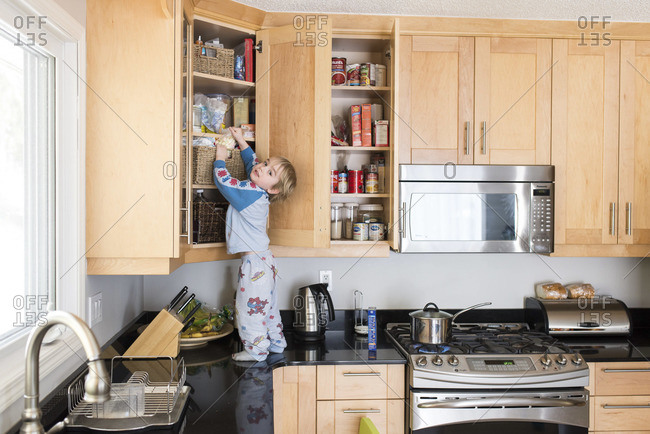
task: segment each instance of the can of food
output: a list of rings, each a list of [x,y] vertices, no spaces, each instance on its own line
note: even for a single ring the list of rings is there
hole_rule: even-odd
[[[369,85],[372,86],[376,86],[376,66],[378,65],[370,63],[369,65],[368,63],[369,69]]]
[[[369,64],[365,63],[364,64],[360,64],[359,75],[360,85],[362,86],[366,86],[370,85],[369,72]]]
[[[368,223],[359,222],[355,222],[352,229],[353,231],[353,240],[360,241],[367,241],[368,239]]]
[[[344,85],[346,81],[346,58],[336,57],[332,57],[332,85]]]
[[[344,172],[340,172],[338,175],[338,193],[347,193],[348,191],[348,174]]]
[[[348,170],[348,189],[350,193],[364,193],[364,176],[362,170]]]
[[[379,191],[378,186],[379,188],[378,179],[378,173],[376,172],[368,172],[367,175],[365,182],[365,192],[368,193],[378,193]]]
[[[360,65],[358,64],[350,64],[346,66],[347,81],[348,85],[353,86],[359,86],[359,73]]]
[[[377,64],[376,66],[375,64],[376,74],[376,86],[381,87],[386,86],[387,80],[386,82],[386,77],[387,69],[385,65]]]
[[[338,170],[331,170],[330,183],[330,192],[333,193],[338,193],[338,174],[339,176]]]
[[[385,232],[383,223],[376,222],[368,223],[368,239],[374,241],[383,240]]]

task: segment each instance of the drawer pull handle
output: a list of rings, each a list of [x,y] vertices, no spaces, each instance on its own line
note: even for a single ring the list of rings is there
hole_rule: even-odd
[[[365,372],[357,373],[349,372],[345,372],[344,374],[343,372],[343,376],[381,376],[381,373],[379,372]]]
[[[602,407],[606,409],[633,409],[650,408],[650,403],[646,405],[614,405],[604,404]]]
[[[650,368],[646,369],[615,369],[607,368],[602,370],[604,371],[602,372],[609,373],[618,373],[637,372],[650,372]]]
[[[346,409],[348,410],[343,410],[343,413],[380,413],[382,412],[378,409]]]

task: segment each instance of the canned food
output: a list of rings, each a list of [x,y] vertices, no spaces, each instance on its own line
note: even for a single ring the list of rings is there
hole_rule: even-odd
[[[381,87],[386,86],[387,81],[386,80],[386,73],[387,69],[385,65],[378,64],[375,66],[376,72],[376,76],[375,78],[376,86]]]
[[[348,191],[348,174],[344,172],[342,172],[338,174],[338,193],[347,193]]]
[[[354,224],[353,222],[353,240],[360,241],[367,241],[368,239],[368,223],[359,222],[355,222]]]
[[[369,85],[371,86],[375,86],[376,84],[376,66],[378,65],[370,63],[372,64],[368,64],[369,68]]]
[[[368,239],[374,241],[383,240],[385,232],[383,223],[376,222],[368,223]]]
[[[332,59],[332,85],[344,85],[346,81],[346,58],[334,57]]]
[[[376,172],[369,172],[366,179],[365,184],[365,192],[368,193],[378,193],[378,173]]]
[[[364,176],[362,170],[348,170],[348,189],[350,193],[364,193]]]
[[[331,170],[330,183],[330,192],[333,193],[338,193],[338,170]]]
[[[359,86],[359,75],[360,65],[358,64],[350,64],[346,66],[347,79],[348,85],[353,86]]]
[[[360,85],[362,86],[366,86],[370,85],[369,70],[369,64],[365,63],[367,64],[360,64],[359,71],[359,75]]]

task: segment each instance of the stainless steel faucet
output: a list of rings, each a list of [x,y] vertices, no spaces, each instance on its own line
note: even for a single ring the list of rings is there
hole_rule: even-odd
[[[41,344],[46,333],[53,325],[61,324],[72,330],[80,340],[88,358],[89,372],[85,381],[85,393],[84,398],[86,402],[95,403],[101,403],[110,399],[110,379],[104,364],[99,358],[100,350],[97,340],[87,324],[78,317],[70,313],[61,311],[50,311],[45,318],[45,324],[36,326],[29,337],[26,350],[25,391],[24,399],[25,407],[22,416],[23,422],[19,433],[45,433],[44,429],[41,423],[41,412],[39,408],[39,356]]]

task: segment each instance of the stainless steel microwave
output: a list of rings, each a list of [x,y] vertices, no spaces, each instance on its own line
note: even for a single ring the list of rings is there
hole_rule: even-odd
[[[547,254],[553,252],[554,240],[554,166],[459,165],[449,163],[445,165],[399,165],[400,210],[399,227],[399,251],[406,253],[445,252],[530,252]]]

